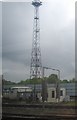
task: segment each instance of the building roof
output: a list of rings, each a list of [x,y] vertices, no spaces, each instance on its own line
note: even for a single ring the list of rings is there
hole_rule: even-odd
[[[60,86],[61,88],[65,88],[66,90],[66,94],[70,96],[77,96],[77,83],[61,83]],[[9,86],[10,89],[11,87],[14,88],[23,88],[21,89],[26,88],[24,89],[30,88],[34,89],[34,85],[33,84],[29,84],[25,86],[19,86],[17,87],[13,86]],[[42,89],[42,85],[40,84],[36,84],[35,87],[36,91],[41,91]],[[47,84],[47,87],[55,87],[55,84]],[[3,87],[6,88],[7,88],[7,86]]]
[[[77,96],[77,91],[76,93],[77,89],[77,83],[61,83],[60,86],[60,88],[65,88],[66,90],[66,94],[70,96]],[[42,85],[40,84],[36,84],[36,88],[35,86],[36,91],[41,91],[42,89]],[[47,87],[55,87],[55,84],[47,84]],[[34,88],[34,85],[30,85],[32,84],[28,85],[29,86],[33,88]]]
[[[10,87],[13,89],[31,89],[31,87],[25,86],[18,86],[14,87]]]

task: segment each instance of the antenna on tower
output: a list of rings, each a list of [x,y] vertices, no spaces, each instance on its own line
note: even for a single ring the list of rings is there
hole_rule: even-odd
[[[39,17],[39,8],[42,4],[43,3],[39,0],[34,0],[33,2],[32,0],[32,5],[33,5],[35,9],[33,10],[35,10],[34,15],[34,19],[33,34],[32,46],[31,59],[30,74],[30,79],[35,78],[41,78],[42,76],[42,70],[41,57],[40,42],[40,32]]]

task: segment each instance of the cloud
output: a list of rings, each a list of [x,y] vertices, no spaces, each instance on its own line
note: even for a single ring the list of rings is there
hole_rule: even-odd
[[[0,1],[0,76],[2,73],[2,3]]]
[[[75,56],[75,52],[74,47],[75,49],[74,23],[74,16],[69,15],[71,6],[71,2],[61,1],[59,0],[59,3],[55,0],[55,2],[52,1],[52,4],[47,3],[43,3],[43,4],[40,8],[40,41],[42,57],[42,64],[45,66],[49,66],[57,68],[61,70],[61,79],[65,79],[64,78],[68,79],[75,76],[74,75],[75,71],[74,70]],[[20,3],[16,2],[10,3],[12,2],[4,2],[2,6],[2,11],[3,22],[2,26],[3,30],[2,39],[3,44],[2,48],[3,66],[3,72],[6,73],[5,75],[8,80],[17,81],[23,79],[29,78],[30,70],[30,65],[31,53],[32,43],[33,25],[34,9],[30,2],[26,3],[25,2]],[[68,8],[68,4],[66,3],[70,3]],[[27,74],[27,75],[25,74],[26,72]]]
[[[4,76],[7,76],[5,78],[8,80],[14,81],[15,83],[15,81],[24,80],[27,78],[29,78],[29,72],[30,74],[29,68],[26,64],[26,66],[21,63],[17,62],[19,63],[9,60],[3,60],[3,67],[2,65],[3,69]]]

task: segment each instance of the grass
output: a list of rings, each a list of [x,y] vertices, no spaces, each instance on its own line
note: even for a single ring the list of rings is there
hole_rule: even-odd
[[[71,101],[67,102],[62,102],[61,104],[69,106],[77,106],[77,101]]]
[[[56,103],[50,102],[43,102],[45,103],[39,102],[27,102],[24,100],[18,101],[20,100],[9,100],[5,99],[4,98],[3,103],[7,103],[5,102],[9,103],[13,104],[11,103],[20,104],[25,104],[23,105],[28,104],[39,104],[52,105],[60,105],[63,106],[61,105],[65,106],[63,105],[70,106],[77,106],[77,101],[73,101],[65,102]]]

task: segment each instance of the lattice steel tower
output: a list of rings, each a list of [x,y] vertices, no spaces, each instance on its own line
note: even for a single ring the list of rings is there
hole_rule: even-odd
[[[31,79],[34,78],[41,78],[42,76],[42,70],[41,57],[40,42],[40,32],[39,17],[39,8],[42,4],[43,3],[39,1],[41,0],[34,0],[32,3],[32,4],[34,7],[34,19],[33,34],[32,48],[31,59],[30,73],[30,77]]]

